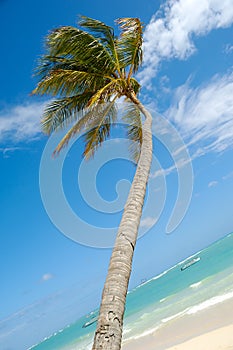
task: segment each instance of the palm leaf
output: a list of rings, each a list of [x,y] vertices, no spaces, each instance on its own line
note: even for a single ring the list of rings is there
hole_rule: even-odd
[[[99,88],[97,92],[94,94],[90,100],[88,105],[91,106],[97,103],[110,100],[110,98],[118,93],[121,94],[122,90],[122,84],[121,86],[122,80],[120,79],[116,79],[111,81],[101,88]]]
[[[130,141],[129,147],[130,155],[131,153],[133,159],[136,163],[138,162],[141,150],[142,138],[142,124],[140,111],[136,105],[132,103],[128,103],[126,109],[126,113],[123,117],[123,119],[126,123],[127,132],[127,136]]]
[[[91,73],[83,71],[58,69],[54,70],[38,83],[37,88],[33,92],[34,95],[35,93],[42,94],[49,94],[55,96],[59,94],[60,96],[75,95],[81,93],[87,89],[94,92],[103,86],[110,81],[111,77],[106,77],[100,74],[95,73]]]
[[[136,96],[137,94],[138,96],[138,94],[140,90],[141,86],[136,79],[135,79],[131,77],[130,80],[130,85],[133,90]]]
[[[142,41],[143,27],[141,21],[137,18],[121,18],[117,20],[118,25],[120,25],[121,33],[118,42],[118,51],[119,53],[121,66],[124,67],[130,66],[129,77],[131,77],[132,73],[138,72],[137,71],[142,62]]]
[[[63,57],[69,59],[75,60],[78,65],[83,65],[87,67],[91,72],[99,71],[108,72],[114,70],[115,64],[109,52],[103,44],[97,39],[92,35],[84,31],[74,27],[67,26],[56,29],[49,34],[47,38],[46,45],[49,56],[56,57]]]
[[[47,55],[43,55],[42,57],[38,59],[38,64],[34,72],[34,76],[38,76],[42,79],[46,78],[46,77],[54,71],[63,69],[64,70],[86,71],[88,71],[88,67],[84,64],[79,63],[75,60],[71,58]]]
[[[100,125],[101,121],[106,118],[106,124],[109,124],[108,119],[110,115],[110,120],[115,120],[116,114],[116,106],[114,105],[115,101],[114,101],[106,103],[100,104],[91,108],[86,109],[84,113],[81,118],[77,121],[75,123],[66,134],[55,149],[54,154],[55,155],[59,154],[62,149],[69,143],[70,139],[80,132],[81,130],[86,129],[90,130],[89,129],[93,130]]]
[[[86,92],[76,96],[59,99],[51,102],[45,109],[41,123],[42,127],[44,133],[49,134],[56,130],[57,131],[65,127],[74,120],[79,119],[82,115],[82,111],[86,106],[92,94]]]
[[[88,159],[93,156],[96,150],[97,150],[110,134],[111,126],[115,121],[117,117],[117,111],[115,103],[115,99],[109,103],[105,104],[103,109],[93,121],[89,124],[88,128],[90,129],[85,135],[85,149],[83,155],[86,159]]]

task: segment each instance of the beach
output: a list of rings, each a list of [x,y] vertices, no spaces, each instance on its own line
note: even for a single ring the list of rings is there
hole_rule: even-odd
[[[123,347],[123,350],[193,350],[233,350],[233,297],[231,299],[209,307],[194,314],[186,315],[169,322],[151,334],[125,343]]]
[[[123,335],[123,343],[122,350],[218,350],[233,350],[233,306],[233,234],[229,234],[216,242],[157,275],[150,278],[129,291],[127,296]],[[98,308],[80,318],[75,322],[47,337],[42,341],[32,347],[33,350],[91,350],[96,324],[91,322],[98,316]],[[194,259],[198,259],[197,263],[189,265]],[[82,327],[89,322],[90,326]],[[182,269],[188,264],[188,268]]]

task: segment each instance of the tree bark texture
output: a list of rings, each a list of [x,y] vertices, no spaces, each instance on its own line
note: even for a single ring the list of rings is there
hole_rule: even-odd
[[[139,159],[136,171],[129,194],[121,221],[110,261],[108,272],[102,295],[102,299],[100,308],[98,321],[92,350],[120,350],[121,346],[123,326],[123,319],[129,280],[131,272],[133,255],[138,233],[139,226],[142,212],[151,165],[152,157],[152,119],[151,115],[138,100],[135,95],[131,95],[132,102],[136,104],[141,112],[145,116],[145,120],[143,124],[141,153]]]

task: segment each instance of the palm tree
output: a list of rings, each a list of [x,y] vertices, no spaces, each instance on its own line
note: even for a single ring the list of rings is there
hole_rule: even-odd
[[[138,18],[121,18],[116,21],[120,30],[119,36],[114,35],[114,29],[99,21],[81,15],[78,28],[70,26],[61,27],[51,31],[46,39],[46,52],[40,59],[37,69],[39,81],[33,94],[46,94],[57,96],[56,100],[46,106],[42,121],[42,128],[45,133],[50,134],[54,131],[66,127],[71,123],[71,127],[54,151],[56,155],[67,145],[70,139],[82,130],[86,131],[84,157],[90,157],[109,135],[117,116],[116,100],[124,95],[127,104],[125,115],[128,125],[127,133],[130,140],[134,141],[133,155],[138,164],[128,198],[124,210],[110,262],[107,276],[103,291],[93,349],[104,349],[119,350],[121,346],[123,319],[128,284],[131,272],[132,260],[138,232],[151,164],[152,154],[152,117],[139,100],[140,84],[133,76],[138,70],[142,62],[142,42],[143,26]]]

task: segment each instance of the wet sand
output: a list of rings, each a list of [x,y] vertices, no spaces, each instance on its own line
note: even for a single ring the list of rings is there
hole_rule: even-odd
[[[123,350],[221,350],[233,350],[233,298],[230,299],[191,315],[186,315],[172,321],[163,325],[160,329],[149,335],[127,342],[123,344]]]

